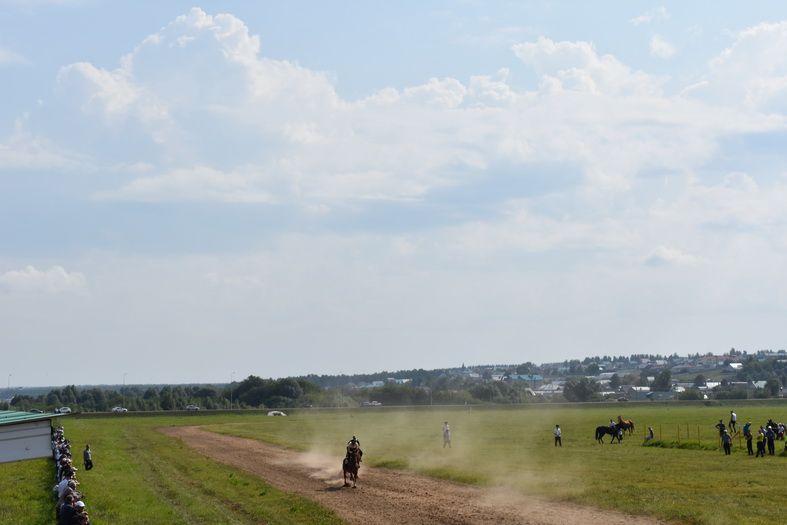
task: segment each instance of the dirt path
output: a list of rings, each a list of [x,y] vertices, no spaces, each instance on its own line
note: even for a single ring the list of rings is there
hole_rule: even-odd
[[[529,497],[501,489],[482,489],[429,478],[406,472],[362,467],[357,489],[343,488],[339,458],[300,453],[252,440],[212,433],[196,427],[172,427],[160,431],[178,438],[201,454],[260,477],[281,490],[303,496],[333,510],[349,523],[368,525],[399,524],[561,524],[648,525],[662,523],[654,519]]]

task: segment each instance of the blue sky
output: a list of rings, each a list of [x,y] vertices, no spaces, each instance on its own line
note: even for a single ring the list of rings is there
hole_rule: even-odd
[[[426,2],[191,3],[0,0],[0,338],[6,370],[16,384],[117,383],[126,372],[129,383],[217,381],[254,374],[266,377],[458,366],[463,363],[543,362],[604,354],[713,352],[781,347],[787,287],[782,277],[787,257],[787,154],[787,7],[763,1],[740,7],[734,3]],[[42,364],[66,359],[67,374]]]

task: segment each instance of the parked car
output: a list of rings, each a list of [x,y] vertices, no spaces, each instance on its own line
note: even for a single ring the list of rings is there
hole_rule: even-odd
[[[117,406],[112,408],[112,412],[117,413],[125,413],[129,410],[127,408],[119,406]]]
[[[57,407],[54,411],[55,413],[66,414],[70,414],[71,412],[71,408],[66,406],[58,408]]]
[[[32,409],[31,408],[30,413],[41,414],[43,413],[43,411],[38,409]]]
[[[266,414],[269,416],[287,416],[287,414],[281,411],[275,410],[271,411],[270,411]]]
[[[186,406],[186,410],[192,411],[196,411],[200,410],[200,407],[196,405],[191,404]]]

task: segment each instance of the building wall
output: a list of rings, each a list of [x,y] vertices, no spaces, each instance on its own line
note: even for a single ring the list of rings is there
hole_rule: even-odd
[[[25,422],[0,426],[0,463],[52,456],[51,439],[51,429],[49,420],[40,420],[42,421]]]

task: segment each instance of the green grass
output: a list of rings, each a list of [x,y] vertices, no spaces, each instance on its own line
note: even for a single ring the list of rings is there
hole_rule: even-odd
[[[52,460],[44,459],[35,459],[4,464],[0,464],[0,519],[0,523],[6,524],[33,525],[39,525],[43,523],[54,523],[54,502],[52,490],[55,483],[55,479]]]
[[[483,486],[504,485],[525,493],[690,523],[724,524],[780,522],[783,509],[783,487],[787,486],[787,457],[782,456],[783,442],[777,442],[777,456],[747,457],[744,441],[735,437],[732,456],[724,456],[713,425],[735,407],[741,424],[748,419],[758,425],[769,418],[787,421],[787,407],[784,403],[740,402],[733,404],[636,404],[495,407],[292,411],[287,418],[271,418],[259,413],[220,415],[94,418],[69,417],[62,420],[78,454],[87,441],[94,451],[96,469],[78,472],[93,523],[120,525],[128,523],[341,523],[334,514],[303,499],[280,493],[256,478],[201,457],[154,429],[171,425],[200,424],[212,431],[266,441],[300,450],[311,450],[342,457],[346,441],[355,433],[364,447],[364,464],[383,468],[410,469],[441,479]],[[37,460],[0,465],[0,479],[14,482],[0,484],[0,523],[52,523],[51,462]],[[593,429],[619,414],[636,422],[638,431],[620,445],[596,444]],[[452,426],[453,448],[442,448],[441,425],[447,419]],[[553,447],[552,430],[557,422],[563,430],[563,448]],[[650,425],[657,431],[653,446],[643,446],[643,431]]]
[[[747,457],[744,440],[735,437],[732,456],[724,456],[714,424],[721,418],[726,422],[731,408],[736,408],[741,425],[748,419],[758,425],[768,419],[787,420],[787,407],[784,403],[740,402],[733,404],[618,404],[582,406],[495,407],[464,409],[390,409],[296,412],[285,418],[249,418],[229,424],[207,426],[210,430],[340,456],[345,442],[353,433],[362,440],[365,465],[393,468],[407,468],[442,479],[480,485],[504,485],[531,494],[690,523],[765,523],[780,520],[783,510],[783,487],[787,486],[787,458],[780,456],[784,444],[777,441],[777,456],[762,458]],[[620,414],[637,422],[636,435],[625,438],[622,445],[597,444],[593,435],[595,427]],[[446,419],[452,426],[453,449],[442,449],[441,424]],[[646,427],[654,426],[658,446],[642,446]],[[552,430],[557,422],[563,430],[563,448],[554,448]]]
[[[195,418],[150,417],[144,418],[125,417],[84,419],[72,417],[61,420],[72,443],[75,465],[81,469],[81,450],[87,442],[93,450],[95,467],[92,471],[79,470],[78,477],[92,524],[138,524],[339,524],[343,522],[331,512],[306,499],[279,491],[255,477],[197,455],[174,439],[157,432],[156,427],[178,424],[194,424]],[[52,460],[36,460],[0,465],[0,475],[4,481],[0,487],[0,523],[54,523],[54,503],[50,488],[54,484]],[[7,506],[18,490],[22,504]],[[4,482],[7,476],[16,476],[13,486]],[[31,516],[30,507],[31,502],[36,513]],[[210,418],[212,422],[222,418]]]

